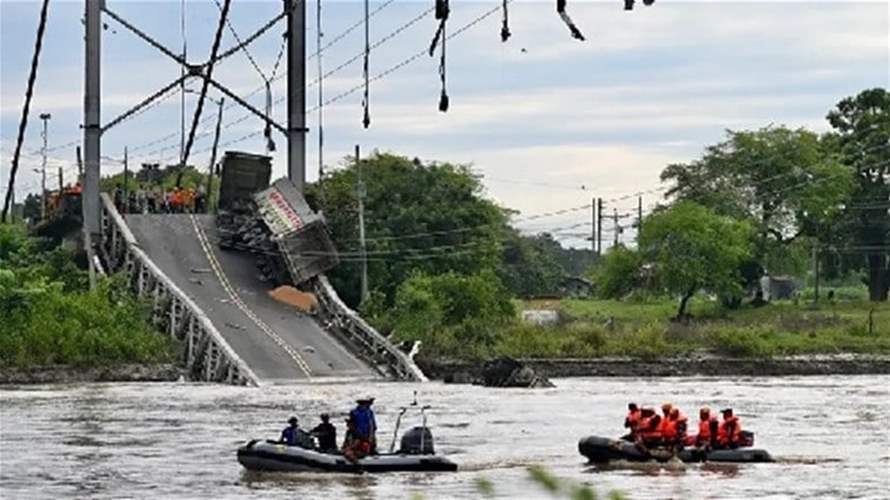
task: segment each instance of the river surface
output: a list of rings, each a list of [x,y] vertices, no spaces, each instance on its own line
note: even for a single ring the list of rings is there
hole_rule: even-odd
[[[527,466],[540,463],[560,477],[590,485],[602,494],[617,488],[632,498],[719,499],[766,498],[890,498],[890,377],[885,376],[835,377],[738,378],[731,382],[710,378],[608,379],[576,378],[555,380],[557,388],[540,390],[498,389],[443,384],[339,383],[246,388],[188,383],[57,385],[0,388],[0,498],[255,498],[384,499],[437,498],[471,499],[482,497],[475,483],[481,478],[490,480],[497,498],[552,498],[529,478]],[[355,396],[375,394],[380,443],[387,446],[398,407],[410,401],[416,389],[422,403],[433,405],[430,420],[438,450],[462,466],[458,474],[402,473],[382,475],[248,473],[235,461],[235,449],[250,437],[276,437],[290,414],[297,414],[304,424],[314,424],[319,412],[336,413],[338,426]],[[716,409],[732,404],[746,429],[756,431],[756,445],[770,450],[778,463],[742,465],[680,465],[620,464],[598,468],[587,465],[577,451],[577,440],[586,434],[620,435],[627,400],[656,405],[668,400],[681,406],[694,423],[699,405],[707,404]]]

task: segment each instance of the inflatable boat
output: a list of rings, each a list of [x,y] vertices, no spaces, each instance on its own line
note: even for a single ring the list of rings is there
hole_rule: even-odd
[[[632,442],[596,436],[591,436],[580,439],[578,446],[579,452],[591,462],[596,463],[601,463],[613,460],[642,461],[656,460],[665,461],[671,459],[673,454],[666,450],[654,449],[649,453],[641,451]],[[705,452],[692,448],[685,448],[676,455],[682,462],[727,462],[744,463],[773,462],[772,456],[765,450],[753,448],[722,449]]]
[[[457,465],[446,458],[432,454],[387,453],[367,456],[352,463],[339,453],[326,453],[297,446],[289,446],[272,441],[253,440],[237,450],[238,462],[248,470],[267,471],[300,472],[316,471],[329,472],[366,472],[370,473],[408,471],[452,472],[457,470]]]
[[[237,450],[237,458],[240,464],[248,470],[294,472],[334,472],[371,473],[409,471],[440,472],[454,472],[459,468],[454,462],[435,454],[433,434],[426,424],[426,411],[430,406],[417,406],[416,399],[411,407],[402,407],[398,416],[393,434],[393,438],[387,453],[371,454],[352,462],[337,451],[324,452],[313,447],[288,445],[270,440],[252,440]],[[402,417],[409,409],[419,410],[422,418],[422,425],[410,429],[402,435],[399,451],[394,449]]]

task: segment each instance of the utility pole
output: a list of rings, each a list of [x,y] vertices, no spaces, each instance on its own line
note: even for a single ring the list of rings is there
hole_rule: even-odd
[[[305,180],[305,143],[307,130],[305,126],[305,111],[306,107],[305,84],[305,68],[306,54],[305,31],[306,2],[302,0],[284,0],[284,6],[287,16],[287,107],[288,121],[287,128],[288,150],[288,177],[302,194],[304,190]]]
[[[59,189],[59,196],[61,197],[64,188],[63,173],[63,169],[60,165],[58,169]]]
[[[613,208],[613,216],[614,238],[614,242],[612,246],[617,247],[619,243],[619,234],[621,229],[619,223],[619,218],[617,208]]]
[[[101,34],[102,28],[101,12],[104,5],[104,0],[85,0],[85,72],[83,129],[84,133],[84,180],[82,202],[83,210],[84,230],[92,235],[98,235],[100,227],[99,212],[99,180],[100,176],[101,102],[100,67]],[[92,248],[87,248],[91,267],[92,265]]]
[[[211,213],[211,204],[212,182],[216,161],[219,138],[221,130],[221,123],[223,114],[224,98],[220,98],[218,102],[218,117],[215,129],[214,140],[211,152],[211,157],[208,174],[208,178],[206,190],[206,205],[207,213]]]
[[[597,213],[597,197],[592,198],[591,207],[592,224],[591,231],[591,248],[594,254],[598,254],[596,235]]]
[[[128,181],[129,177],[128,162],[128,153],[126,145],[124,151],[123,163],[124,169],[124,177],[123,196],[122,205],[124,208],[124,213],[129,213],[129,196]]]
[[[42,155],[41,182],[41,219],[46,219],[47,203],[46,171],[47,163],[48,124],[48,120],[52,117],[50,113],[41,113],[39,116],[43,123],[42,140],[43,138]]]
[[[636,237],[637,247],[639,248],[643,214],[643,201],[642,196],[638,196],[638,207],[637,228],[637,232]]]
[[[597,202],[597,222],[596,226],[597,236],[597,254],[600,255],[602,254],[602,232],[603,210],[603,199],[598,197]]]
[[[357,177],[357,190],[359,229],[360,248],[362,265],[361,288],[361,302],[365,300],[368,294],[367,256],[365,234],[364,211],[364,199],[366,195],[366,188],[362,176],[360,153],[359,145],[355,145],[355,154]]]
[[[83,182],[83,164],[81,152],[81,147],[77,145],[76,150],[76,162],[78,173],[77,182]]]

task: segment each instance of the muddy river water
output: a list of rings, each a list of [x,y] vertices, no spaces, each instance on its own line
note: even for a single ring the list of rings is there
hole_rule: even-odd
[[[720,499],[753,498],[890,498],[890,377],[884,376],[834,377],[735,378],[732,382],[710,378],[615,379],[577,378],[555,380],[557,388],[540,390],[496,389],[455,385],[340,382],[248,388],[186,383],[55,385],[0,388],[0,496],[4,498],[230,498],[409,499],[414,497],[468,499],[482,497],[475,483],[480,477],[492,481],[496,498],[551,498],[529,478],[527,466],[538,463],[567,480],[589,484],[601,493],[618,488],[632,498]],[[288,416],[296,413],[305,424],[314,424],[320,411],[342,416],[357,395],[374,394],[380,441],[387,446],[398,407],[410,401],[416,389],[422,402],[433,406],[430,421],[438,450],[462,466],[457,474],[401,473],[384,475],[247,473],[235,460],[235,449],[250,437],[276,437]],[[756,445],[772,452],[777,463],[744,465],[676,465],[621,464],[592,468],[577,452],[577,440],[586,434],[619,435],[628,399],[650,404],[673,401],[695,420],[697,407],[705,403],[715,409],[732,404],[746,429],[756,431]]]

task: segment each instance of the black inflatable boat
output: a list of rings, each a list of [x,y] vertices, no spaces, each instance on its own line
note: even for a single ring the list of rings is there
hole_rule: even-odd
[[[578,446],[580,454],[586,457],[590,462],[601,463],[613,460],[642,461],[656,460],[665,461],[672,458],[672,454],[664,450],[654,450],[650,453],[644,453],[631,442],[596,436],[588,436],[580,440]],[[729,462],[744,463],[773,462],[772,456],[765,450],[753,448],[721,449],[702,452],[694,448],[685,448],[676,455],[682,462]]]
[[[426,423],[426,411],[430,406],[418,406],[416,402],[410,407],[402,407],[398,417],[388,453],[372,454],[351,462],[338,452],[323,452],[317,449],[303,446],[292,446],[269,440],[252,440],[237,450],[237,458],[240,464],[249,470],[264,471],[303,472],[309,471],[324,472],[363,472],[373,473],[406,471],[451,472],[457,471],[458,467],[454,462],[435,454],[433,435]],[[410,429],[402,435],[398,452],[394,449],[402,416],[409,410],[420,410],[422,425]]]

